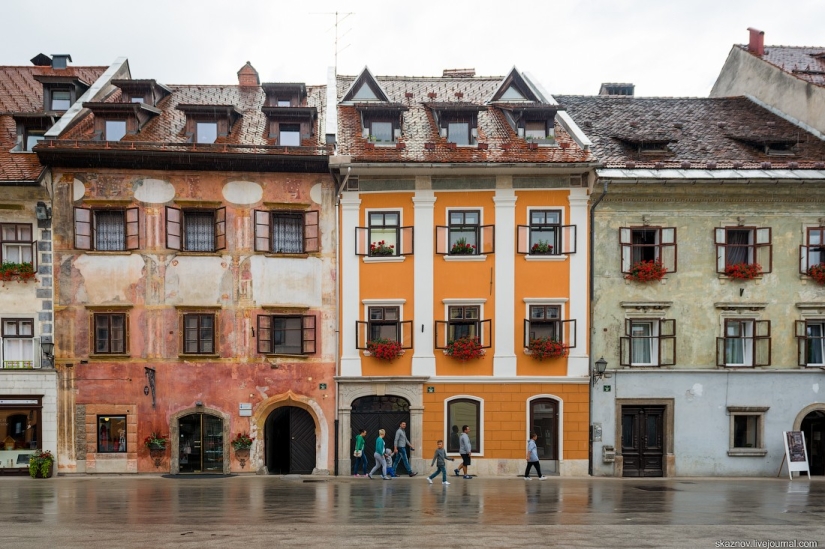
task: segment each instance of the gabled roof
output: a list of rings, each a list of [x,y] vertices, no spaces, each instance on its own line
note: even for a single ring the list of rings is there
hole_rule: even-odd
[[[744,97],[718,98],[636,98],[601,96],[556,96],[567,107],[567,111],[594,143],[594,156],[608,168],[635,168],[766,169],[808,168],[823,169],[825,165],[825,142]],[[794,144],[792,155],[772,155],[767,153],[764,145],[784,143]],[[658,157],[655,151],[640,152],[639,145],[645,143],[667,143],[667,149]]]
[[[375,101],[391,102],[386,93],[366,65],[362,72],[352,83],[341,99],[339,103]]]
[[[786,72],[817,86],[825,87],[825,47],[764,46],[764,54],[760,58]],[[737,45],[743,50],[748,51],[748,45]]]
[[[523,102],[544,103],[537,93],[514,66],[508,75],[503,78],[500,85],[487,102],[487,103],[502,102],[512,103]]]

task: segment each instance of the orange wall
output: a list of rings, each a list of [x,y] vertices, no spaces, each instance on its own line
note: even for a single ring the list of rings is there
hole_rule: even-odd
[[[436,440],[447,438],[444,404],[445,399],[458,395],[469,395],[484,399],[484,458],[507,459],[525,459],[527,429],[526,422],[527,399],[535,395],[548,394],[559,397],[563,402],[561,418],[563,422],[563,459],[588,459],[589,409],[589,384],[542,384],[536,383],[514,384],[447,384],[427,383],[426,386],[435,386],[435,393],[424,392],[423,451],[420,456],[428,460],[436,447]]]

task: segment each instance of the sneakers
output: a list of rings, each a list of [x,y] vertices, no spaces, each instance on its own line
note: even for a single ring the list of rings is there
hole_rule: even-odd
[[[528,476],[527,476],[523,478],[525,479],[524,480],[528,481],[532,479]]]
[[[451,484],[447,481],[443,481],[442,484],[443,485],[449,485]]]
[[[432,484],[433,483],[431,478],[427,477],[427,480],[429,484]]]
[[[460,476],[459,469],[454,469],[455,476]]]
[[[391,480],[391,477],[386,476],[382,476],[382,479],[385,480]]]
[[[543,476],[539,477],[539,480],[546,480],[547,478],[546,476]]]
[[[474,478],[470,475],[464,475],[463,478],[466,479],[471,479]]]

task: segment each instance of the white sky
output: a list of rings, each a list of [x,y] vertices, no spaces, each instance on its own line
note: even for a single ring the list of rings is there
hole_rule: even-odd
[[[153,78],[165,84],[212,84],[237,83],[237,71],[249,59],[266,82],[282,81],[324,84],[327,67],[334,64],[334,14],[352,12],[339,26],[338,74],[356,74],[367,64],[375,75],[439,76],[444,68],[475,68],[477,75],[505,75],[514,65],[534,76],[550,94],[596,94],[601,82],[633,82],[640,96],[707,96],[733,44],[748,42],[747,26],[765,30],[766,45],[825,46],[825,0],[432,0],[312,0],[302,2],[275,0],[140,0],[131,3],[106,0],[0,0],[0,65],[26,65],[38,53],[70,53],[76,65],[108,65],[118,57],[127,56],[134,78]]]

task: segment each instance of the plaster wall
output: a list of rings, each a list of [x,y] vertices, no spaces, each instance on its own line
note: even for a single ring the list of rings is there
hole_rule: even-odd
[[[750,95],[825,134],[825,88],[814,85],[796,77],[734,45],[710,94],[711,97],[720,97]]]

